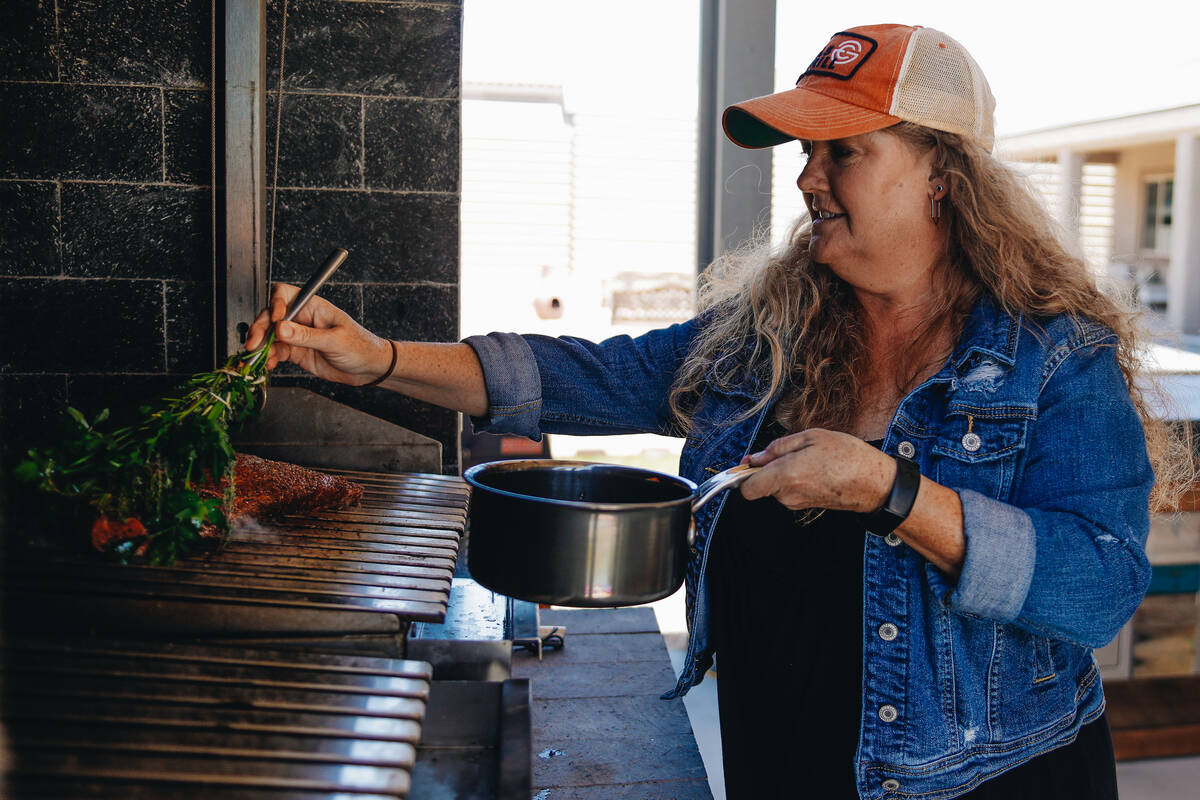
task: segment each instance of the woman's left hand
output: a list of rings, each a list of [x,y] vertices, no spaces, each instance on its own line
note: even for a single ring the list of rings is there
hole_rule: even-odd
[[[862,440],[849,434],[815,428],[778,438],[763,451],[752,454],[742,462],[764,467],[740,484],[742,493],[750,501],[771,495],[789,509],[820,508],[870,513],[881,507],[888,497],[897,469],[894,459]]]

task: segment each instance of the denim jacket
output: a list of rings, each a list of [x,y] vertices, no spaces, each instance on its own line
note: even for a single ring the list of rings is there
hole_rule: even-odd
[[[903,398],[886,433],[882,450],[916,460],[923,474],[958,493],[962,506],[967,557],[955,582],[894,536],[866,536],[863,570],[863,673],[860,736],[855,766],[860,798],[952,798],[968,791],[990,776],[1073,740],[1078,730],[1104,710],[1103,689],[1091,650],[1112,640],[1139,605],[1151,577],[1144,547],[1149,528],[1148,499],[1153,480],[1141,424],[1116,359],[1116,336],[1104,327],[1064,316],[1034,321],[1005,313],[986,297],[974,307],[955,350],[942,369]],[[636,337],[616,337],[597,344],[578,339],[498,334],[466,339],[480,357],[489,394],[489,417],[476,420],[476,428],[540,438],[540,434],[672,433],[668,388],[700,324],[701,318]],[[768,412],[742,419],[763,389],[763,377],[749,371],[733,389],[708,381],[681,456],[680,473],[697,482],[736,463],[746,454]],[[697,540],[687,577],[689,644],[683,674],[665,698],[682,696],[711,666],[706,571],[710,539],[724,505],[724,497],[696,513]]]

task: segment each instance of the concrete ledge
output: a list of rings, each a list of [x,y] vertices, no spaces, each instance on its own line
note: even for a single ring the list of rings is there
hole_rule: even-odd
[[[674,674],[653,610],[646,607],[624,609],[542,610],[540,624],[567,628],[564,648],[546,651],[540,663],[532,653],[514,652],[513,677],[528,678],[532,684],[533,768],[534,800],[712,800],[705,771],[683,702],[659,700],[659,694],[674,684]]]

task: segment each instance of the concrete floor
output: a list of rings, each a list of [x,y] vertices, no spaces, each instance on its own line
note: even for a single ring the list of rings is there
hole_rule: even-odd
[[[1121,800],[1179,800],[1200,795],[1200,757],[1118,762],[1118,781]],[[709,779],[710,786],[715,800],[725,800],[716,691],[716,679],[710,676],[683,699]],[[675,672],[681,671],[686,645],[686,626],[684,620],[683,597],[680,593],[653,605]]]

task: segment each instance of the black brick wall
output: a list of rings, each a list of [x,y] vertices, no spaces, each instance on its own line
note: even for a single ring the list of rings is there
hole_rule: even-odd
[[[213,266],[211,166],[212,0],[56,0],[8,0],[0,5],[0,113],[7,120],[0,155],[0,435],[8,448],[52,436],[68,403],[87,410],[129,406],[213,364]],[[301,282],[335,245],[350,250],[350,260],[323,294],[387,337],[451,341],[458,337],[461,2],[344,2],[340,0],[269,0],[267,38],[268,238],[272,278]],[[329,386],[283,368],[275,379],[280,385],[303,385],[444,442],[447,469],[457,469],[458,416],[386,392]]]

